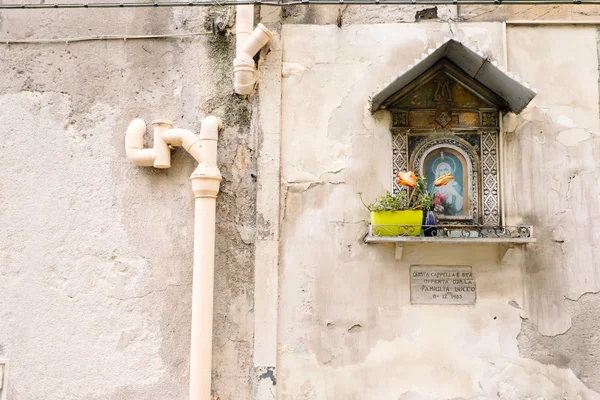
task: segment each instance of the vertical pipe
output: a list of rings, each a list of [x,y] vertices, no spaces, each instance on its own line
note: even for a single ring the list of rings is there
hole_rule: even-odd
[[[213,313],[214,269],[215,241],[215,229],[216,199],[222,177],[217,165],[217,135],[222,126],[222,121],[216,117],[209,116],[203,120],[200,137],[202,142],[201,153],[202,161],[191,176],[192,188],[195,200],[194,239],[194,252],[192,294],[191,348],[190,361],[190,387],[189,400],[210,400],[211,395]]]
[[[273,34],[266,27],[261,24],[254,30],[254,5],[238,5],[236,8],[236,57],[233,62],[234,68],[234,92],[241,95],[251,95],[254,91],[257,79],[256,66],[253,58],[258,51],[269,41]]]
[[[190,375],[190,389],[189,400],[211,400],[212,346],[213,316],[213,299],[215,226],[216,196],[195,196],[194,256],[191,337]]]
[[[236,8],[236,57],[239,57],[243,55],[243,50],[247,40],[252,33],[254,26],[254,5],[238,5]],[[253,58],[254,54],[253,54],[248,55]]]
[[[154,162],[154,167],[162,169],[170,168],[171,164],[171,157],[170,150],[167,144],[162,137],[161,134],[166,131],[172,129],[172,122],[168,120],[156,120],[152,123],[154,130],[154,141],[153,148],[156,155]]]

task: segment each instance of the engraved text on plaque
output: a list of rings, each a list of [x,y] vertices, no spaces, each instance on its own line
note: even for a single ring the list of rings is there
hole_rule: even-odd
[[[432,266],[416,265],[410,267],[411,291],[411,304],[452,304],[456,305],[465,304],[474,304],[476,299],[476,283],[470,266]]]

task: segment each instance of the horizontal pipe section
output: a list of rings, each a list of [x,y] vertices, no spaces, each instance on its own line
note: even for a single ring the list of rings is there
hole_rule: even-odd
[[[463,0],[391,0],[291,0],[287,1],[267,0],[211,0],[207,1],[190,1],[184,2],[180,1],[168,2],[134,2],[84,3],[58,4],[47,3],[41,4],[37,3],[0,4],[0,9],[42,9],[59,8],[63,9],[74,8],[120,8],[143,7],[170,7],[193,6],[220,6],[243,5],[263,5],[284,7],[309,4],[314,5],[428,5],[530,5],[538,4],[553,5],[574,5],[591,5],[600,4],[600,0],[583,0],[579,1],[557,0],[505,0],[501,1]]]
[[[168,144],[172,146],[179,146],[184,148],[197,162],[201,162],[201,156],[200,152],[201,146],[201,137],[188,130],[176,128],[174,129],[170,129],[161,133],[162,139]]]
[[[204,31],[200,32],[176,33],[157,35],[99,35],[64,38],[40,39],[10,39],[0,38],[0,44],[52,44],[56,43],[65,44],[88,41],[111,40],[118,40],[122,41],[148,39],[161,39],[180,38],[210,35],[214,35],[213,31]]]
[[[154,134],[154,146],[150,148],[144,148],[144,136],[146,132],[146,125],[143,120],[137,119],[131,122],[126,133],[125,145],[127,158],[137,166],[152,166],[163,169],[171,167],[171,150],[168,146],[178,146],[183,148],[198,162],[209,162],[216,165],[216,150],[217,133],[223,126],[222,121],[217,117],[210,116],[203,119],[199,136],[186,129],[173,128],[171,122],[166,120],[158,120],[153,122]],[[202,145],[204,140],[207,146]]]

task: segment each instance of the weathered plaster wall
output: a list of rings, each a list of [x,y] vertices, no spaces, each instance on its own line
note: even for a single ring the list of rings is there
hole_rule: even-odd
[[[517,5],[495,5],[462,5],[458,6],[458,16],[461,21],[558,21],[591,22],[596,23],[600,22],[600,9],[594,5],[581,5],[577,4],[571,5],[565,4],[557,5],[543,4],[527,5],[523,4]]]
[[[597,28],[591,27],[514,27],[508,30],[508,56],[510,69],[516,71],[538,89],[538,95],[518,120],[515,132],[506,134],[506,157],[513,168],[507,168],[507,213],[536,225],[538,243],[527,252],[524,267],[526,286],[525,314],[530,321],[525,321],[520,342],[522,354],[547,363],[570,367],[589,386],[600,392],[598,365],[594,360],[598,358],[598,332],[595,326],[595,309],[600,308],[600,299],[596,293],[600,290],[600,254],[597,247],[600,233],[596,223],[600,207],[600,193],[597,183],[600,176],[598,169],[600,123],[598,105]],[[573,63],[560,56],[566,53],[577,54],[576,71]],[[537,326],[538,334],[531,324]],[[540,333],[551,337],[540,337]]]
[[[441,20],[448,21],[457,18],[457,6],[408,5],[387,5],[383,6],[369,5],[309,5],[281,7],[281,22],[285,24],[332,24],[340,26],[352,24],[394,23],[405,22],[416,22],[430,20]],[[264,6],[263,9],[272,7]]]
[[[456,20],[567,18],[588,21],[597,18],[582,7],[521,8],[413,7],[304,6],[291,8],[261,7],[261,20],[278,33],[261,69],[261,87],[252,104],[231,95],[232,37],[203,36],[181,39],[82,42],[46,45],[0,45],[0,108],[3,117],[0,206],[0,356],[10,357],[9,399],[185,399],[187,395],[192,241],[192,201],[188,178],[195,165],[182,150],[176,150],[170,171],[135,168],[124,159],[124,132],[131,118],[169,117],[182,127],[198,130],[205,114],[220,115],[226,123],[218,151],[224,179],[218,206],[213,388],[219,399],[251,399],[285,399],[447,399],[599,398],[592,390],[600,391],[596,313],[599,308],[596,236],[592,222],[598,214],[597,170],[598,82],[595,28],[509,28],[509,67],[537,87],[540,94],[518,120],[516,130],[505,135],[507,207],[511,222],[534,223],[539,243],[500,266],[495,263],[496,247],[408,246],[403,262],[394,261],[392,246],[368,246],[362,243],[367,216],[355,193],[362,190],[369,199],[389,187],[390,154],[389,116],[383,111],[372,117],[366,109],[368,97],[393,75],[446,35],[467,38],[503,65],[502,27],[499,23],[454,24]],[[226,21],[228,8],[175,9],[0,12],[0,38],[63,38],[107,34],[157,34],[205,31],[215,15]],[[409,264],[471,264],[477,277],[478,301],[475,307],[409,306]],[[413,24],[359,25],[417,21]]]
[[[509,34],[510,69],[533,82],[541,92],[519,122],[517,133],[506,135],[507,198],[510,221],[532,223],[540,242],[530,249],[518,251],[504,266],[496,264],[496,246],[424,245],[407,247],[402,262],[394,260],[394,247],[385,245],[367,245],[362,242],[368,217],[357,196],[359,190],[369,200],[390,187],[391,147],[388,113],[369,114],[367,99],[395,74],[446,35],[470,40],[488,56],[504,65],[503,26],[499,23],[423,23],[409,24],[353,25],[339,29],[335,26],[287,25],[283,27],[282,132],[282,187],[279,320],[278,399],[499,399],[598,399],[594,356],[581,358],[586,351],[599,356],[594,345],[595,325],[583,322],[582,313],[564,305],[563,295],[577,299],[584,292],[596,290],[592,221],[598,210],[593,148],[579,143],[592,140],[598,113],[595,30],[568,28],[561,30],[541,29],[535,35],[517,30]],[[478,300],[475,306],[410,306],[408,268],[414,264],[472,265],[478,287]],[[544,340],[539,333],[556,334],[568,329],[570,311],[579,325],[571,338],[588,338],[578,348],[552,339]],[[563,58],[567,45],[581,67],[576,74],[568,74],[572,59]],[[578,127],[559,134],[549,117]],[[543,356],[551,349],[555,354],[565,354],[562,360]],[[573,211],[561,217],[554,214],[567,208]]]
[[[278,33],[269,41],[268,50],[263,52],[260,62],[258,97],[254,123],[257,128],[259,141],[257,154],[257,186],[256,219],[254,313],[255,313],[253,358],[255,370],[254,381],[254,399],[259,400],[271,400],[275,398],[277,379],[277,336],[279,243],[280,237],[279,220],[280,208],[281,86],[282,76],[281,72],[282,56],[281,27],[278,10],[271,9],[275,12],[261,14],[261,21],[268,26],[270,30]]]
[[[507,168],[507,211],[517,222],[519,218],[532,222],[541,229],[540,243],[527,253],[528,313],[544,334],[557,334],[566,331],[570,325],[570,319],[565,307],[564,298],[576,300],[586,292],[597,292],[600,288],[597,243],[598,229],[593,222],[598,214],[599,194],[596,184],[598,177],[596,161],[598,156],[595,146],[600,126],[598,104],[596,29],[592,27],[571,27],[539,28],[516,27],[510,29],[508,35],[508,53],[510,68],[518,71],[538,89],[538,95],[518,119],[516,131],[506,135],[506,160],[518,168]],[[571,63],[559,57],[567,50],[578,54],[576,74]]]
[[[187,399],[193,230],[193,201],[189,179],[195,163],[182,149],[175,150],[172,169],[162,171],[132,166],[124,156],[124,137],[127,124],[137,116],[149,121],[159,117],[172,118],[177,126],[198,131],[203,117],[212,114],[222,117],[226,127],[219,140],[219,165],[224,178],[217,204],[217,229],[213,390],[222,400],[251,398],[253,335],[253,278],[255,206],[255,138],[251,132],[251,105],[232,95],[231,68],[235,41],[230,37],[204,36],[184,39],[105,41],[58,44],[0,46],[0,111],[2,122],[0,146],[2,178],[0,186],[0,354],[11,358],[8,398],[12,400],[41,399],[95,399],[110,400],[139,399]],[[42,39],[107,34],[159,34],[203,31],[215,9],[169,9],[37,11],[4,12],[0,14],[0,38]]]

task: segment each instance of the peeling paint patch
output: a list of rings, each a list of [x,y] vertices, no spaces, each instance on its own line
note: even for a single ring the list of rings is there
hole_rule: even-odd
[[[556,120],[555,122],[559,125],[561,125],[567,128],[573,128],[576,126],[573,120],[570,118],[564,115],[560,115]]]
[[[305,67],[297,63],[285,63],[284,61],[282,68],[282,78],[287,78],[293,76],[301,78],[303,74],[306,69]]]
[[[574,128],[570,129],[564,130],[557,135],[556,140],[560,143],[567,147],[576,146],[580,143],[590,138],[591,136],[590,132],[583,128]]]
[[[437,7],[433,7],[431,8],[427,8],[420,10],[417,11],[415,15],[415,22],[418,22],[422,20],[435,19],[439,18],[438,17],[438,9]]]
[[[508,302],[508,304],[515,308],[520,309],[521,309],[521,308],[517,302],[512,300]]]
[[[276,384],[276,367],[256,367],[254,370],[255,382],[254,393],[253,400],[275,400]]]
[[[274,387],[276,383],[275,367],[266,367],[266,371],[263,373],[259,375],[259,380],[270,379]]]
[[[535,324],[526,319],[522,320],[521,331],[517,337],[520,356],[524,358],[535,360],[545,365],[571,370],[574,375],[589,388],[600,392],[600,360],[597,356],[600,352],[600,294],[589,293],[584,295],[577,301],[567,301],[567,306],[572,316],[571,327],[565,332],[559,335],[549,336],[542,335]]]

